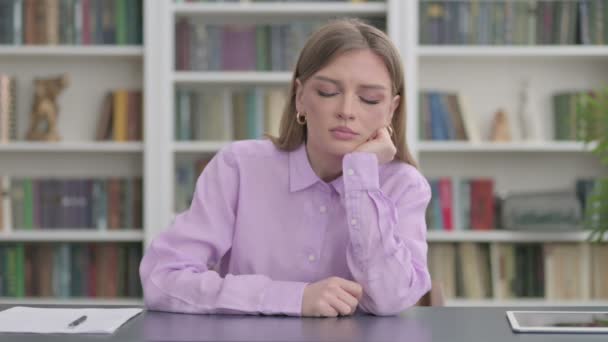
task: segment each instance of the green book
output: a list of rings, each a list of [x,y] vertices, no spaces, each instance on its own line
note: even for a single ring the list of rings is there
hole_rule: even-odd
[[[261,71],[265,71],[270,70],[268,57],[269,45],[269,30],[267,25],[256,26],[256,70]]]
[[[18,297],[25,297],[25,259],[24,246],[21,242],[15,246],[15,258],[16,266],[15,264],[16,278],[16,286],[15,291],[16,289],[15,296]]]
[[[115,15],[116,43],[119,45],[126,45],[128,41],[127,24],[127,2],[124,0],[115,0]]]

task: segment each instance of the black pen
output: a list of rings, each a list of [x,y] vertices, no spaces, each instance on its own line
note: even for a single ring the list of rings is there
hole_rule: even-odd
[[[68,325],[68,328],[73,328],[77,326],[83,322],[88,318],[86,317],[88,316],[84,315],[80,317],[79,318],[72,322]]]

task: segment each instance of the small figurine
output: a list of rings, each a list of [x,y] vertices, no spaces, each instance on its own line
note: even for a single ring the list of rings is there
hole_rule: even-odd
[[[492,125],[492,133],[490,139],[495,142],[502,142],[511,141],[511,136],[508,118],[505,112],[500,108],[495,114]]]
[[[27,135],[27,140],[50,141],[58,141],[61,139],[57,129],[59,110],[57,103],[57,98],[60,92],[67,86],[69,81],[66,73],[62,75],[54,78],[44,79],[34,79],[35,90],[35,94],[31,112],[29,129]]]

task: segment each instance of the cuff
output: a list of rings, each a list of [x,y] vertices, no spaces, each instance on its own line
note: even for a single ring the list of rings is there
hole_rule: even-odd
[[[378,160],[375,154],[367,152],[353,152],[344,156],[343,161],[343,174],[345,190],[375,190],[379,189],[379,185]]]
[[[302,301],[304,289],[308,283],[301,282],[281,281],[272,281],[266,289],[264,294],[259,312],[263,314],[270,315],[282,314],[292,316],[301,316],[302,305]]]

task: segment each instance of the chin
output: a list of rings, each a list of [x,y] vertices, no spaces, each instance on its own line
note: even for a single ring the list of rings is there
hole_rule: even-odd
[[[354,151],[361,143],[354,141],[335,141],[335,140],[327,143],[324,147],[327,152],[337,157],[342,157],[347,154]]]

